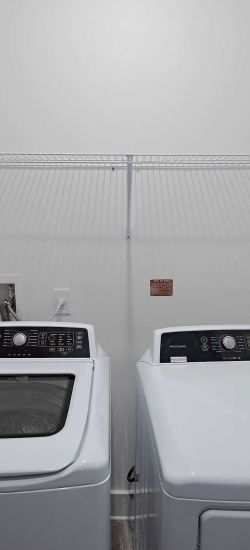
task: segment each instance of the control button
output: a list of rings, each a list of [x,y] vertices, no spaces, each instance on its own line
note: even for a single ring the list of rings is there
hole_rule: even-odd
[[[76,349],[79,350],[77,349],[82,349],[82,345],[78,344],[76,344]]]
[[[208,342],[208,338],[204,336],[201,337],[201,342],[205,344]]]
[[[223,347],[227,350],[231,350],[235,348],[236,346],[236,342],[234,337],[228,335],[223,337],[222,342]]]
[[[207,344],[203,344],[201,347],[202,351],[209,351],[209,346]]]
[[[26,334],[22,333],[16,333],[13,337],[13,344],[16,346],[21,346],[25,345],[27,341],[27,337]]]

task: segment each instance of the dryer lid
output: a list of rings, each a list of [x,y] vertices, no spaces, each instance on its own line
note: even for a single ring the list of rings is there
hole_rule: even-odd
[[[90,403],[93,372],[93,361],[88,362],[62,363],[37,363],[33,365],[13,363],[7,367],[1,365],[0,374],[0,477],[27,476],[41,475],[54,473],[64,469],[75,461],[85,434]]]

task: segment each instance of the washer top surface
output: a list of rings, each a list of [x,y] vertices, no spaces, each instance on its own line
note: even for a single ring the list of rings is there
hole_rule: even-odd
[[[196,362],[182,361],[155,365],[146,363],[149,353],[138,365],[138,382],[144,396],[145,415],[149,415],[149,424],[155,445],[163,487],[167,493],[177,497],[223,500],[250,500],[250,439],[249,435],[250,423],[250,360],[224,360],[212,361]],[[235,334],[220,327],[219,338],[223,338],[224,333],[234,339]],[[239,355],[248,353],[247,340],[244,335],[244,348]],[[231,354],[232,340],[225,341],[228,346],[226,353]],[[249,327],[244,327],[244,334],[248,333]],[[238,350],[242,340],[238,340]],[[219,353],[216,347],[215,356]]]

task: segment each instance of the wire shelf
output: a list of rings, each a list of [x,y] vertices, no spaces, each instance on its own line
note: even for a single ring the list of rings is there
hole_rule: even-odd
[[[127,165],[127,155],[87,154],[57,154],[47,153],[49,154],[34,153],[30,154],[22,153],[0,153],[0,168],[20,168],[57,168],[61,169],[65,168],[82,169],[112,169],[117,168],[125,169]]]
[[[189,170],[220,169],[237,169],[250,168],[250,155],[144,155],[109,154],[65,154],[39,153],[35,154],[19,153],[0,153],[0,168],[32,168],[87,169],[106,169],[110,170],[119,169],[123,170],[127,169],[128,162],[132,162],[134,168],[138,170],[162,170],[185,169]]]
[[[230,169],[234,168],[238,169],[243,168],[250,168],[250,155],[135,155],[133,159],[133,166],[138,169],[172,169],[170,170],[177,169]]]
[[[13,201],[10,207],[6,206],[14,188],[16,198],[25,188],[25,198],[29,197],[24,206],[28,209],[31,196],[40,197],[38,205],[46,196],[53,200],[45,199],[56,211],[51,217],[64,225],[59,231],[65,230],[65,216],[61,217],[58,205],[67,196],[67,211],[74,211],[81,203],[84,222],[88,223],[90,213],[96,212],[96,218],[101,224],[108,212],[116,212],[117,216],[109,215],[110,224],[104,222],[102,234],[105,234],[105,228],[112,233],[111,228],[113,217],[118,228],[121,218],[124,225],[124,234],[129,239],[134,235],[140,235],[138,228],[143,219],[141,235],[145,235],[147,225],[154,221],[148,210],[157,212],[157,219],[162,217],[161,222],[163,228],[172,219],[167,235],[171,235],[174,216],[183,203],[183,209],[180,222],[178,216],[178,228],[185,218],[186,205],[190,205],[189,210],[193,212],[193,223],[200,205],[211,203],[209,211],[215,220],[218,204],[222,201],[222,210],[228,206],[228,195],[233,197],[234,210],[229,205],[227,219],[231,223],[237,203],[243,214],[238,219],[231,236],[238,235],[238,229],[248,207],[250,194],[250,155],[141,155],[73,154],[44,154],[0,153],[0,165],[2,169],[0,181],[2,199],[8,220],[14,210]],[[151,236],[155,234],[153,224],[149,232]],[[93,206],[89,209],[89,202],[93,198]],[[169,207],[171,215],[166,216]],[[86,227],[82,234],[88,234]],[[161,209],[164,201],[164,211]],[[199,227],[203,224],[199,220]],[[17,198],[15,204],[19,204]]]

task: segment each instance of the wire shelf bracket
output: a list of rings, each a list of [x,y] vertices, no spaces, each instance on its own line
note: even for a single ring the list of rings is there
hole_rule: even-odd
[[[132,235],[131,220],[132,198],[132,194],[133,172],[133,156],[134,155],[131,154],[127,155],[127,228],[126,232],[127,236],[127,239],[131,239]]]

